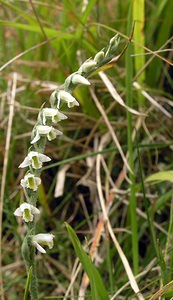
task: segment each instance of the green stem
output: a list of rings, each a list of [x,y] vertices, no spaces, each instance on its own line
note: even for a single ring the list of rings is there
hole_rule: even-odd
[[[32,244],[31,236],[35,234],[35,225],[34,221],[28,223],[28,231],[23,242],[22,249],[22,253],[25,261],[27,272],[28,273],[30,269],[30,267],[32,267],[32,271],[30,283],[30,295],[32,300],[37,300],[38,298],[38,284],[36,268],[35,253],[35,249],[33,245]],[[37,198],[37,192],[34,191],[29,189],[25,189],[25,195],[29,204],[36,206]],[[46,138],[42,137],[39,142],[40,143],[34,145],[34,150],[40,152],[40,153],[44,153],[46,142]],[[42,168],[37,170],[31,169],[32,173],[36,176],[40,176],[42,171]]]
[[[33,247],[32,253],[33,251],[32,255],[33,257],[31,267],[32,265],[32,273],[30,285],[30,291],[31,299],[33,300],[37,300],[38,298],[38,290],[37,275],[36,269],[35,256],[35,250]]]
[[[27,274],[32,266],[32,273],[30,283],[30,295],[32,300],[37,300],[38,298],[38,293],[37,274],[36,270],[35,253],[35,249],[33,245],[32,244],[32,235],[36,234],[35,233],[35,226],[34,222],[32,222],[28,224],[28,231],[26,236],[23,242],[22,249],[22,254],[24,258],[26,264]]]
[[[132,239],[132,247],[133,267],[134,273],[137,274],[138,272],[138,266],[139,262],[138,253],[138,227],[137,225],[136,206],[135,182],[134,169],[133,144],[132,135],[132,118],[131,113],[127,111],[127,119],[128,127],[127,125],[128,137],[128,143],[129,163],[130,167],[133,173],[130,173],[129,175],[131,183],[130,188],[131,193],[130,194],[130,217],[131,221]],[[126,65],[126,96],[127,104],[129,107],[133,107],[132,87],[133,69],[132,60],[131,56],[133,48],[133,45],[130,43],[126,51],[126,57],[125,55]],[[128,21],[127,28],[127,34],[130,35],[130,27],[132,23],[132,13],[131,6],[130,4]]]

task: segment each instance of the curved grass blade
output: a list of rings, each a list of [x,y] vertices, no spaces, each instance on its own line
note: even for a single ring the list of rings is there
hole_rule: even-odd
[[[101,277],[98,271],[92,262],[90,257],[86,254],[82,247],[78,238],[76,234],[72,228],[69,224],[65,223],[68,233],[76,253],[84,269],[84,270],[87,274],[90,282],[91,290],[91,294],[92,300],[109,300],[109,298],[103,282]]]
[[[159,181],[171,181],[172,183],[173,179],[173,170],[167,170],[169,171],[164,171],[158,172],[149,176],[148,178],[147,176],[146,182]]]

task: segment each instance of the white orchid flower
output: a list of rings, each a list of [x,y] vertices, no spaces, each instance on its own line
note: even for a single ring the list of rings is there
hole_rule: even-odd
[[[21,181],[21,184],[23,188],[28,188],[33,190],[34,191],[35,191],[39,188],[37,187],[41,184],[41,180],[40,178],[35,176],[31,173],[28,173],[28,175],[27,173]]]
[[[19,168],[23,168],[31,165],[32,167],[32,168],[36,169],[40,169],[45,161],[46,162],[47,162],[51,160],[49,157],[41,153],[34,151],[30,151],[32,152],[29,152],[27,156],[24,160],[19,166]]]
[[[50,120],[54,123],[60,122],[62,120],[67,119],[67,116],[62,113],[57,109],[51,108],[45,108],[42,110],[43,120],[43,124],[46,125],[47,118],[48,119],[52,119]]]
[[[49,141],[50,141],[56,138],[57,135],[62,135],[62,132],[53,128],[52,126],[43,125],[40,125],[36,126],[36,134],[32,141],[31,140],[31,144],[33,144],[37,142],[41,137],[42,136],[46,135]]]
[[[14,213],[15,216],[19,216],[22,217],[25,222],[32,222],[33,220],[33,216],[37,214],[40,214],[40,211],[34,206],[28,203],[25,202],[21,204],[20,207],[17,208]]]
[[[37,249],[39,251],[42,253],[46,253],[45,249],[41,246],[48,246],[50,250],[51,249],[52,249],[54,244],[53,241],[54,235],[52,234],[46,233],[42,233],[40,234],[34,235],[32,238],[32,243]]]
[[[59,110],[60,103],[61,101],[66,102],[69,108],[76,106],[79,106],[79,104],[77,100],[69,93],[63,90],[60,90],[58,94],[58,100],[57,107]]]

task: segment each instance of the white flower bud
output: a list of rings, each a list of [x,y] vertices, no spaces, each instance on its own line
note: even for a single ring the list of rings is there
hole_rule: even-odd
[[[27,173],[21,181],[21,186],[24,188],[28,188],[34,190],[32,191],[36,191],[37,190],[39,185],[41,184],[41,180],[40,178],[35,176],[31,173],[28,173],[28,175]]]
[[[33,220],[33,216],[37,214],[40,214],[40,212],[37,208],[32,205],[31,205],[28,203],[25,202],[21,204],[20,207],[17,208],[14,213],[15,216],[19,216],[22,217],[25,222],[32,222]]]
[[[86,73],[94,71],[95,68],[97,64],[97,62],[91,59],[86,61],[81,65],[80,69],[79,67],[79,72],[84,73],[82,72]]]
[[[72,78],[71,79],[73,84],[77,84],[90,85],[90,83],[86,78],[79,74],[72,74]]]
[[[103,61],[104,57],[104,51],[101,50],[101,51],[96,54],[94,58],[94,61],[98,64],[99,64]]]
[[[118,45],[120,40],[118,34],[115,35],[115,36],[110,39],[109,45],[107,50],[105,54],[105,58],[107,56],[109,56],[113,55]]]
[[[119,37],[117,33],[115,36],[110,39],[109,45],[112,47],[113,46],[117,46],[119,42]]]
[[[43,125],[39,125],[37,126],[36,127],[36,132],[35,136],[31,142],[31,144],[33,144],[37,142],[41,137],[41,136],[45,136],[46,135],[49,141],[50,141],[56,138],[57,135],[62,135],[62,132],[53,128],[52,126]]]
[[[42,167],[43,163],[43,162],[47,162],[51,160],[49,157],[41,153],[34,151],[30,151],[32,152],[29,152],[27,156],[24,160],[19,166],[19,168],[23,168],[25,167],[32,166],[32,168],[36,169],[40,169]]]
[[[39,251],[42,253],[46,253],[45,249],[40,245],[44,245],[49,247],[49,249],[52,249],[53,247],[53,243],[54,245],[53,241],[54,235],[52,234],[46,233],[43,233],[35,235],[32,237],[32,243],[37,249]]]

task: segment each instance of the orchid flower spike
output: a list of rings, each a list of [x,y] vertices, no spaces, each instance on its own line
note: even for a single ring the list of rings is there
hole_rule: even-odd
[[[34,151],[30,151],[32,152],[29,152],[27,156],[24,160],[19,166],[19,168],[23,168],[25,167],[32,166],[32,168],[36,169],[40,169],[42,167],[43,163],[43,162],[47,162],[51,160],[49,157],[41,153]]]
[[[37,190],[39,185],[41,184],[41,180],[40,178],[35,176],[31,173],[28,173],[28,175],[27,173],[21,181],[21,186],[24,188],[28,188],[34,190],[32,191],[36,191]]]
[[[52,249],[53,247],[53,241],[54,235],[52,234],[46,233],[42,233],[40,234],[34,235],[32,238],[32,243],[37,249],[39,251],[42,253],[46,253],[45,249],[41,246],[41,245],[45,246],[44,245],[49,247],[49,249]]]
[[[37,214],[40,214],[40,211],[34,206],[28,203],[25,202],[21,204],[20,207],[17,208],[14,213],[15,216],[19,216],[22,217],[25,222],[32,222],[33,220],[33,216]]]
[[[52,126],[43,125],[39,125],[35,127],[36,129],[36,134],[32,141],[31,140],[31,144],[33,144],[37,142],[41,137],[41,136],[45,136],[46,135],[49,141],[50,141],[56,138],[57,135],[62,135],[62,132],[53,128]]]
[[[51,108],[44,108],[42,111],[43,120],[43,124],[46,125],[46,121],[50,119],[53,122],[51,123],[56,123],[61,121],[62,120],[68,119],[67,118],[67,116],[62,113],[57,109]]]

